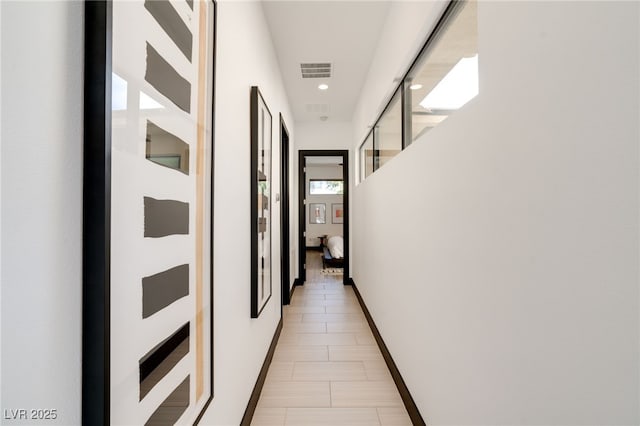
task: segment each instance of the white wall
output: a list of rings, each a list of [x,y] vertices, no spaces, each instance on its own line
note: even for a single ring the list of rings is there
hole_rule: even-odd
[[[330,121],[322,122],[296,122],[296,137],[295,144],[296,150],[311,150],[315,149],[326,150],[340,150],[349,149],[352,144],[352,126],[350,122],[334,122]]]
[[[479,2],[480,95],[362,183],[354,190],[354,278],[427,424],[638,424],[639,418],[638,298],[640,87],[639,6],[638,2]],[[376,118],[366,114],[354,122],[354,133],[364,138],[366,125]]]
[[[57,424],[80,424],[81,403],[82,187],[83,2],[4,2],[0,3],[2,49],[1,210],[2,348],[1,409],[50,408],[58,410]],[[280,317],[279,204],[273,206],[273,297],[258,319],[250,319],[250,270],[249,101],[250,85],[259,86],[273,114],[274,150],[273,186],[279,189],[279,111],[283,113],[293,140],[295,131],[260,2],[219,2],[216,104],[214,271],[215,276],[214,385],[215,398],[200,424],[222,425],[239,424]]]
[[[82,194],[83,6],[82,2],[4,2],[0,3],[1,19],[1,159],[1,290],[1,411],[15,409],[57,409],[56,421],[40,421],[39,424],[80,424],[81,401]],[[33,424],[33,420],[19,421],[3,420],[3,424]]]
[[[281,303],[280,274],[280,204],[276,202],[272,209],[272,255],[272,297],[258,319],[250,319],[250,253],[251,245],[250,222],[250,131],[249,102],[251,85],[258,86],[273,116],[273,158],[272,181],[275,192],[279,192],[279,143],[279,113],[282,112],[292,140],[295,140],[295,131],[278,65],[260,2],[219,1],[218,5],[217,64],[215,150],[214,291],[214,399],[200,423],[206,425],[239,425],[280,317]]]
[[[343,235],[343,224],[332,224],[332,204],[343,204],[343,195],[313,195],[309,194],[309,185],[310,179],[335,179],[342,180],[343,174],[342,166],[334,165],[306,165],[306,183],[305,187],[307,206],[306,208],[309,209],[310,204],[315,203],[320,203],[325,205],[325,224],[308,223],[310,215],[308,210],[306,216],[306,242],[307,246],[318,246],[319,242],[318,237],[326,235]]]

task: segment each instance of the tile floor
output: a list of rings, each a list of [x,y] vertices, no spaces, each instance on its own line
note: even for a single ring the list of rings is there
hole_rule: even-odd
[[[307,283],[295,290],[291,305],[284,307],[283,329],[252,422],[254,426],[288,425],[344,426],[351,425],[374,426],[405,426],[411,423],[398,392],[368,325],[352,288],[342,284],[342,276],[325,276],[320,273],[321,265],[320,252],[308,252],[307,262],[309,266]]]

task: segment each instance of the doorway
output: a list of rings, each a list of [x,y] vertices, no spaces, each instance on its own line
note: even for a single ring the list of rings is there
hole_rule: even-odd
[[[282,114],[280,114],[281,167],[280,175],[281,213],[281,273],[282,305],[289,305],[291,296],[290,267],[290,225],[289,202],[289,133],[285,124]]]
[[[300,150],[299,155],[299,232],[298,239],[299,267],[299,282],[304,283],[307,278],[306,270],[307,260],[307,247],[315,244],[315,240],[322,251],[326,242],[320,238],[331,232],[317,225],[323,224],[334,225],[338,222],[342,222],[343,258],[343,284],[348,285],[350,281],[349,254],[349,197],[348,150]],[[331,163],[333,158],[337,158],[341,166],[341,171],[338,177],[333,177],[336,181],[341,179],[342,191],[342,203],[321,202],[313,203],[308,194],[311,181],[308,177],[311,165],[307,164],[309,159],[317,157],[328,160],[323,163]],[[315,182],[316,185],[331,185],[331,183],[321,182]],[[328,175],[326,179],[317,180],[331,180]],[[318,232],[314,229],[323,229]],[[313,213],[312,217],[309,212]]]

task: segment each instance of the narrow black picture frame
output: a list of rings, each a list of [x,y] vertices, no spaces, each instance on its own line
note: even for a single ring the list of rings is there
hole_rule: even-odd
[[[85,41],[84,136],[83,205],[83,269],[82,380],[82,424],[106,425],[110,423],[110,255],[111,167],[111,108],[111,79],[112,3],[104,1],[85,2]]]
[[[272,196],[273,192],[272,183],[272,176],[273,118],[266,102],[257,86],[251,86],[250,96],[251,162],[250,184],[251,192],[251,293],[251,318],[258,318],[260,314],[271,298],[273,290],[272,259],[273,254],[271,241],[272,235]],[[269,235],[268,253],[269,263],[269,296],[260,298],[260,273],[259,262],[262,256],[261,266],[264,270],[264,258],[260,248],[260,226],[259,221],[263,218],[264,208],[262,195],[259,191],[260,182],[259,169],[261,159],[260,144],[261,130],[259,120],[259,115],[261,106],[268,113],[269,129],[269,144],[268,148],[269,154],[269,166],[268,175],[262,178],[266,178],[268,189],[267,210],[268,218],[267,231]]]
[[[82,424],[99,425],[111,425],[110,402],[111,344],[110,340],[111,302],[111,235],[112,123],[112,98],[113,0],[85,0],[84,5],[85,26],[84,95],[83,207],[82,330],[82,391],[81,414]],[[193,422],[198,424],[214,397],[213,340],[214,321],[213,308],[213,280],[214,168],[215,146],[214,140],[215,116],[217,29],[217,0],[204,0],[212,5],[212,84],[211,124],[212,128],[211,146],[210,213],[210,253],[209,264],[211,281],[206,284],[210,286],[210,370],[211,393]]]

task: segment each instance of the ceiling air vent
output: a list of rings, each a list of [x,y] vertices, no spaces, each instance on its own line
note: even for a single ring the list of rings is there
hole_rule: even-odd
[[[300,66],[301,68],[302,78],[327,78],[331,77],[331,63],[301,63]]]

